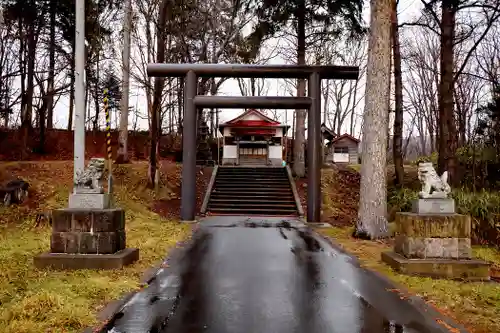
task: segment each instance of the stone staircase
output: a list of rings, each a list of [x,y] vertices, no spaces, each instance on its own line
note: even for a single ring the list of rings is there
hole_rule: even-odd
[[[260,157],[251,157],[241,156],[239,162],[242,165],[253,167],[264,166],[266,166],[266,157],[264,156]]]
[[[297,207],[296,200],[296,192],[287,173],[287,169],[283,167],[219,167],[217,173],[208,202],[207,213],[213,215],[237,215],[292,216],[301,215],[302,209]]]

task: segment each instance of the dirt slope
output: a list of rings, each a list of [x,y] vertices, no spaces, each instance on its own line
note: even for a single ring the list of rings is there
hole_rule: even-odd
[[[0,183],[20,177],[30,183],[29,196],[28,200],[19,206],[9,208],[9,215],[0,214],[0,223],[9,223],[26,220],[26,218],[33,218],[36,214],[56,208],[64,207],[69,191],[72,186],[73,170],[72,161],[39,161],[35,162],[12,162],[0,163]],[[125,186],[133,192],[129,194],[135,197],[155,212],[167,218],[176,219],[180,213],[181,165],[162,160],[160,169],[161,181],[158,192],[146,188],[147,162],[141,161],[126,165],[115,166],[113,171],[114,177],[114,183],[118,186]],[[198,211],[201,206],[204,194],[211,175],[211,168],[198,169],[197,182],[197,203]]]
[[[329,223],[338,226],[350,225],[354,224],[357,214],[359,198],[359,185],[360,177],[358,172],[348,167],[344,167],[334,166],[334,167],[322,170],[322,199],[323,197],[322,208],[321,221]],[[296,184],[305,214],[307,210],[307,178],[296,179]]]

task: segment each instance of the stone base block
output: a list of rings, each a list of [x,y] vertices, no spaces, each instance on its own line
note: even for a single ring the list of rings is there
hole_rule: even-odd
[[[59,209],[52,212],[53,219],[52,224],[51,247],[51,253],[92,254],[111,254],[126,248],[125,226],[125,214],[123,209]]]
[[[397,235],[395,238],[394,252],[402,255],[407,258],[418,258],[422,259],[431,258],[454,259],[470,259],[472,256],[471,242],[470,238],[436,238],[414,237],[409,237],[401,235]]]
[[[49,268],[63,270],[92,269],[120,269],[135,262],[139,259],[139,249],[135,248],[128,248],[112,254],[77,254],[55,253],[42,253],[34,258],[34,266],[40,269]]]
[[[59,209],[51,211],[53,220],[52,225],[53,232],[111,232],[120,231],[125,229],[125,213],[123,209],[113,208],[115,209],[101,209],[97,210],[89,209]]]
[[[126,239],[125,230],[110,232],[53,232],[51,236],[51,253],[57,253],[82,254],[111,254],[124,249],[126,245]]]
[[[71,209],[107,209],[111,207],[111,196],[106,193],[72,193],[69,197],[69,203],[68,207]]]
[[[445,198],[427,198],[425,199],[420,199],[412,201],[412,212],[418,214],[452,214],[456,213],[455,208],[455,202],[453,199]]]
[[[419,214],[402,212],[398,212],[396,215],[396,233],[399,235],[403,235],[409,237],[438,238],[471,238],[471,220],[470,216],[458,214]]]
[[[437,278],[454,279],[472,281],[486,281],[490,280],[490,263],[480,260],[473,259],[469,260],[465,259],[461,260],[447,259],[408,259],[401,255],[394,252],[385,252],[381,254],[381,259],[396,271],[404,274]]]

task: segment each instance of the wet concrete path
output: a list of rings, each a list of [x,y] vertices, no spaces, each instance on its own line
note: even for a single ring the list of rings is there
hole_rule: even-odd
[[[169,333],[327,333],[416,333],[451,332],[424,309],[420,309],[406,299],[402,299],[389,283],[358,266],[352,258],[338,251],[321,238],[307,230],[300,221],[275,218],[211,217],[204,220],[194,239],[194,246],[172,263],[171,268],[159,273],[147,289],[135,295],[104,331],[118,333],[160,332]]]

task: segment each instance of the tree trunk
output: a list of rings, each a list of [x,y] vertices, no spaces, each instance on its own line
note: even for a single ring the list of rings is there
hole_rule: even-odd
[[[85,72],[85,108],[86,112],[85,121],[85,127],[89,129],[90,129],[91,112],[90,97],[90,93],[92,77],[91,74],[90,66],[87,62]]]
[[[47,95],[43,98],[41,107],[40,107],[38,111],[39,117],[39,132],[40,130],[39,137],[39,142],[38,149],[37,149],[39,154],[44,154],[45,152],[45,148],[46,126],[46,115],[48,111],[48,104],[50,101],[50,97],[51,97],[48,92]]]
[[[184,78],[180,77],[178,80],[179,87],[177,91],[178,109],[178,125],[177,132],[182,135],[182,131],[183,125],[182,123],[183,119],[183,106],[184,86]]]
[[[97,47],[96,52],[96,64],[95,68],[94,87],[94,102],[95,116],[93,120],[93,129],[94,133],[97,133],[99,126],[100,104],[101,97],[100,76],[100,57],[101,51],[100,47]]]
[[[132,0],[127,0],[125,7],[125,15],[123,27],[124,40],[124,44],[122,58],[123,63],[122,76],[122,88],[121,111],[120,119],[119,144],[117,158],[117,162],[122,163],[129,163],[128,150],[128,124],[129,102],[129,86],[130,56],[130,33],[132,22],[131,16],[132,14]]]
[[[19,57],[20,83],[21,105],[20,104],[21,116],[21,123],[24,122],[26,102],[26,89],[25,85],[26,75],[26,43],[25,38],[26,36],[24,32],[24,23],[21,15],[18,20],[20,41],[19,52]]]
[[[354,127],[355,121],[355,114],[356,100],[358,88],[359,80],[356,80],[354,87],[353,99],[353,103],[351,111],[350,120],[350,135],[353,136],[355,135],[355,125]]]
[[[391,52],[391,14],[393,9],[392,0],[371,0],[371,10],[368,63],[367,70],[365,104],[362,143],[362,155],[359,212],[354,235],[363,238],[374,239],[387,236],[388,232],[386,214],[387,210],[386,185],[386,157],[387,149],[386,145],[387,127],[387,102],[390,96],[389,88]]]
[[[296,110],[296,116],[295,121],[296,121],[294,145],[293,149],[294,154],[293,171],[296,176],[301,177],[305,177],[305,156],[304,152],[305,140],[305,132],[306,110]],[[305,0],[301,0],[296,14],[297,20],[297,33],[298,37],[297,44],[297,65],[305,65],[305,47],[306,49],[305,40]],[[297,96],[301,97],[305,96],[306,88],[306,81],[302,79],[297,80]]]
[[[73,54],[71,62],[71,82],[70,87],[69,108],[67,130],[72,130],[73,115],[74,111],[75,90],[74,88],[75,84],[75,77],[74,73],[75,67],[74,62],[74,47],[73,50]]]
[[[402,149],[403,131],[403,87],[402,82],[401,59],[398,24],[397,9],[398,1],[393,1],[393,6],[392,35],[392,39],[394,63],[394,78],[395,100],[394,126],[393,129],[393,160],[395,171],[395,182],[396,186],[402,186],[403,184],[404,173]]]
[[[323,99],[324,100],[323,107],[323,123],[327,126],[328,122],[328,118],[329,102],[329,97],[330,93],[329,84],[330,80],[326,80],[322,82],[324,82]]]
[[[458,181],[456,173],[456,146],[457,142],[453,100],[453,81],[454,75],[453,71],[454,55],[455,17],[456,12],[452,0],[442,0],[442,7],[441,34],[441,52],[440,57],[441,77],[439,91],[439,131],[438,168],[439,174],[448,171],[450,185],[457,185]]]
[[[390,79],[388,84],[389,86],[389,98],[387,101],[386,110],[387,108],[386,120],[387,118],[386,125],[387,125],[386,130],[387,133],[386,138],[386,146],[388,150],[390,147],[390,115],[391,111],[390,98],[392,91],[392,83]],[[389,72],[391,75],[392,65],[392,57],[391,55],[389,64],[390,72]],[[392,28],[392,23],[391,25],[391,30]],[[392,44],[392,39],[391,41],[391,46]],[[391,36],[392,38],[392,33]],[[391,77],[390,75],[389,78]]]
[[[50,25],[49,48],[49,68],[47,86],[48,101],[47,102],[47,129],[53,129],[53,120],[54,98],[54,87],[55,65],[55,37],[56,15],[56,0],[51,0],[50,5]]]
[[[32,127],[33,102],[34,88],[35,63],[36,55],[36,46],[35,29],[34,22],[30,22],[30,24],[27,30],[27,46],[28,50],[27,57],[28,60],[27,65],[27,74],[26,101],[25,110],[23,120],[21,126],[23,141],[23,152],[28,148],[28,142]]]
[[[215,125],[215,115],[216,109],[214,108],[212,108],[210,112],[210,119],[211,127],[210,125],[211,131],[211,137],[214,138],[217,136],[217,129]],[[217,93],[217,88],[215,80],[215,78],[212,78],[211,83],[211,96],[215,96]]]
[[[157,155],[158,133],[158,117],[161,109],[162,95],[164,84],[164,78],[157,77],[154,82],[153,103],[151,119],[150,136],[151,136],[150,149],[150,154],[148,176],[148,184],[151,188],[155,188],[157,171]],[[157,63],[163,63],[165,59],[165,40],[164,36],[166,25],[167,15],[168,9],[169,11],[170,0],[163,0],[160,6],[159,16],[157,30]]]
[[[96,77],[94,81],[94,103],[95,115],[93,121],[93,130],[96,134],[99,129],[100,102],[101,94],[99,83],[99,69],[98,71],[99,63],[99,53],[97,56]]]

